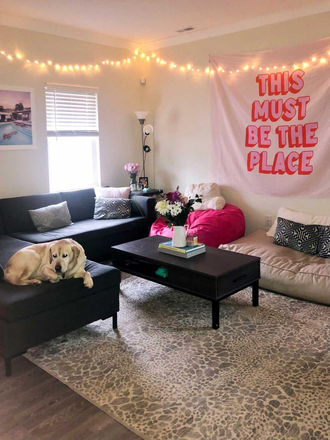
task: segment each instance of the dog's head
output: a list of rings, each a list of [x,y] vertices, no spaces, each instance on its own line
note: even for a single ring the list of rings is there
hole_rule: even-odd
[[[64,239],[52,243],[49,250],[50,254],[50,263],[53,269],[56,273],[60,274],[64,277],[69,268],[73,268],[77,261],[80,254],[80,250],[77,244],[74,240],[70,239]]]

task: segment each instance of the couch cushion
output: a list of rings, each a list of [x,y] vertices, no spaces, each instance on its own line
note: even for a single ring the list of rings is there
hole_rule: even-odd
[[[4,199],[0,199],[0,213],[2,217],[5,233],[9,234],[14,232],[18,232],[35,230],[29,211],[51,205],[54,205],[62,202],[60,193],[52,193],[50,194],[45,194],[12,198]]]
[[[2,219],[0,214],[0,236],[4,234],[4,229]]]
[[[112,267],[103,265],[87,260],[85,269],[90,272],[94,282],[94,287],[90,289],[83,287],[83,279],[75,279],[63,280],[55,284],[49,282],[45,282],[40,285],[24,286],[15,286],[0,280],[0,318],[9,321],[14,321],[55,308],[60,305],[71,302],[84,297],[92,295],[100,291],[105,290],[120,283],[120,271]]]
[[[10,235],[14,237],[23,240],[29,241],[33,243],[42,243],[65,238],[72,238],[83,245],[86,241],[95,239],[101,237],[105,237],[109,235],[119,234],[128,231],[147,226],[148,220],[144,217],[136,217],[134,218],[104,220],[100,221],[92,219],[77,222],[72,225],[43,233],[40,233],[36,231],[17,232]]]
[[[233,243],[219,246],[219,248],[254,256],[261,257],[261,275],[260,286],[270,290],[291,296],[324,304],[330,305],[330,259],[313,256],[289,248],[273,245],[273,237],[268,237],[265,231],[258,230],[253,233],[240,239]]]
[[[120,198],[115,198],[95,197],[95,203],[94,216],[92,217],[96,220],[113,219],[129,218],[131,215],[132,200],[128,199]]]
[[[94,212],[94,204],[95,192],[93,188],[89,188],[91,189],[77,190],[75,191],[61,192],[61,196],[63,201],[67,201],[68,206],[71,216],[73,223],[81,220],[92,219]]]
[[[288,247],[295,250],[306,253],[310,255],[316,255],[317,253],[320,234],[319,225],[306,225],[289,220],[278,217],[277,220],[277,225],[274,237],[274,244],[276,245]]]
[[[65,201],[55,205],[50,205],[46,207],[33,210],[29,211],[33,222],[38,232],[44,232],[55,229],[70,225],[72,224],[70,213],[68,209],[67,202]]]
[[[319,226],[320,232],[320,238],[318,246],[319,246],[318,251],[318,256],[325,258],[330,258],[330,226]]]
[[[24,247],[31,245],[31,243],[14,238],[4,235],[0,237],[0,264],[4,267],[7,262],[11,257],[16,252]]]

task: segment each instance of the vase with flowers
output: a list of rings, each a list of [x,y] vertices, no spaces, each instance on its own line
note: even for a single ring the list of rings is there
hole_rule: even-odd
[[[176,191],[167,193],[162,200],[159,201],[156,205],[156,211],[163,217],[170,228],[173,227],[173,235],[172,244],[176,247],[182,247],[186,246],[186,236],[185,225],[190,212],[194,211],[193,204],[196,202],[202,203],[201,197],[196,194],[194,198],[186,199],[179,191],[177,186]]]
[[[124,169],[128,172],[130,179],[130,187],[132,191],[136,190],[137,188],[137,175],[138,175],[140,171],[140,167],[139,164],[135,163],[127,163],[126,165],[125,163]]]

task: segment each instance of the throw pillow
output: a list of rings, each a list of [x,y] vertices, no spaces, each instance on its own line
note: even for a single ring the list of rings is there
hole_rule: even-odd
[[[312,255],[316,255],[317,253],[320,234],[320,227],[317,225],[306,225],[278,217],[277,221],[277,225],[274,237],[274,244],[287,247],[302,252]]]
[[[130,187],[117,187],[119,188],[113,187],[96,187],[94,188],[96,196],[96,197],[113,198],[115,198],[128,199],[130,194]]]
[[[330,226],[320,226],[320,236],[318,250],[318,256],[325,258],[330,258]]]
[[[34,225],[39,232],[47,232],[47,231],[63,227],[68,226],[72,224],[71,217],[66,201],[55,205],[49,205],[49,206],[34,210],[29,210]]]
[[[308,225],[321,225],[330,226],[330,217],[325,216],[321,216],[310,214],[304,213],[297,211],[292,210],[287,208],[281,207],[278,211],[277,217],[274,222],[272,226],[266,234],[267,236],[274,237],[275,232],[277,224],[278,217],[284,218],[292,221]]]
[[[94,220],[111,219],[118,219],[129,218],[131,214],[132,201],[128,199],[118,198],[113,198],[97,197],[95,199]]]

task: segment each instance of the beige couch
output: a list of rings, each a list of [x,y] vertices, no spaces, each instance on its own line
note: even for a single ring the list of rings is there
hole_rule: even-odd
[[[323,304],[330,305],[330,259],[313,256],[281,246],[273,244],[273,237],[267,237],[266,231],[258,230],[253,233],[238,240],[230,244],[220,246],[221,249],[257,256],[261,258],[261,275],[260,286],[267,289],[294,297],[311,301]]]

